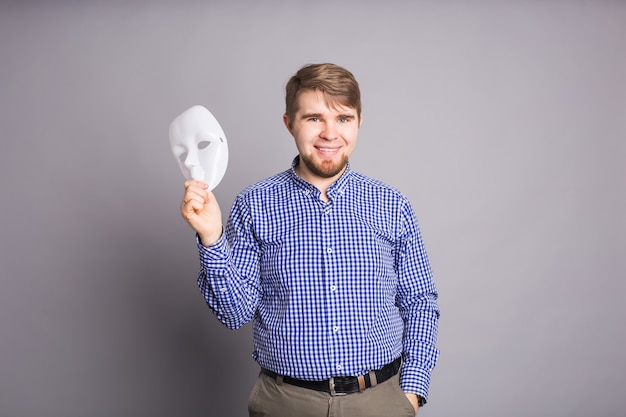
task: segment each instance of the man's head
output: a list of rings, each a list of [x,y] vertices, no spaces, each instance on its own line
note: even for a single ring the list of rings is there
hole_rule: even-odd
[[[285,125],[294,138],[299,152],[300,162],[296,167],[296,171],[301,177],[322,189],[338,178],[347,167],[348,159],[355,147],[362,119],[359,87],[353,75],[343,68],[332,64],[308,65],[299,70],[289,81],[286,87],[286,112],[283,117]]]
[[[286,86],[286,109],[285,114],[289,121],[293,121],[294,116],[298,109],[298,98],[301,92],[307,90],[312,90],[321,92],[330,108],[339,105],[355,109],[359,118],[361,117],[361,102],[359,86],[353,74],[344,68],[334,64],[327,63],[325,64],[313,64],[302,67],[288,82]]]

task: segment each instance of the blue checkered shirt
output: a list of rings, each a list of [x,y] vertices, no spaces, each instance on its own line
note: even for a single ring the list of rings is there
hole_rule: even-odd
[[[296,158],[290,169],[249,187],[240,193],[234,202],[224,236],[208,249],[198,243],[201,265],[198,283],[207,303],[219,320],[229,328],[235,329],[252,320],[254,339],[253,357],[260,366],[297,379],[321,380],[336,376],[357,376],[382,367],[402,354],[401,385],[403,390],[427,397],[431,371],[437,362],[438,352],[435,346],[439,313],[431,269],[414,213],[407,199],[394,189],[349,169],[327,190],[328,203],[320,199],[320,191],[295,173]]]

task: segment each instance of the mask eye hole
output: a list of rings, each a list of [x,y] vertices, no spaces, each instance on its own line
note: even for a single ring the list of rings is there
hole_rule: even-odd
[[[198,143],[198,149],[203,149],[207,148],[210,144],[210,142],[208,141],[202,141]]]
[[[184,162],[187,157],[188,153],[189,152],[184,152],[179,155],[179,160],[182,162]]]

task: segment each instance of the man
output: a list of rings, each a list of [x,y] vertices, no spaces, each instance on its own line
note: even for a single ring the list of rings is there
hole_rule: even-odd
[[[439,313],[436,302],[437,294],[415,216],[408,200],[395,189],[353,171],[348,161],[356,143],[362,119],[359,85],[350,72],[332,63],[304,66],[287,82],[284,123],[294,139],[299,153],[288,170],[253,185],[240,193],[233,205],[227,225],[222,235],[221,211],[213,194],[200,181],[187,181],[180,213],[197,233],[201,264],[198,283],[208,305],[221,322],[233,330],[252,320],[254,336],[254,359],[262,369],[248,404],[250,416],[414,416],[427,397],[430,375],[439,354],[435,346]]]

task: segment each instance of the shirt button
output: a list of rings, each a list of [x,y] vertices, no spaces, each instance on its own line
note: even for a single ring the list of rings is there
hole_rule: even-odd
[[[327,251],[330,255],[333,251],[333,249],[331,248],[327,248]]]
[[[342,368],[342,365],[340,364],[339,363],[336,367],[336,368],[339,372]]]
[[[339,327],[338,326],[334,326],[333,329],[334,332],[338,332],[339,331]]]
[[[338,288],[334,285],[333,284],[330,288],[332,292],[336,291],[337,289]]]

